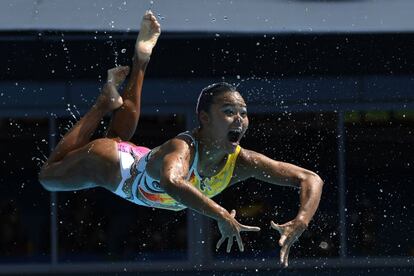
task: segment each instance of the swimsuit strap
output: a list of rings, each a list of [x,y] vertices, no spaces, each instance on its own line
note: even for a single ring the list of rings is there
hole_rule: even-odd
[[[192,135],[190,131],[187,131],[180,133],[176,136],[185,136],[189,137],[192,141],[195,147],[195,153],[193,161],[191,166],[189,170],[191,173],[191,170],[195,170],[193,171],[198,174],[197,170],[198,160],[198,143],[194,137]]]

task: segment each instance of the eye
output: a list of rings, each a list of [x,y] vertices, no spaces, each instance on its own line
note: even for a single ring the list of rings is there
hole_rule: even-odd
[[[243,118],[247,117],[247,111],[243,110],[245,111],[241,111],[240,114],[242,118],[243,116]]]
[[[226,109],[222,112],[225,112],[223,113],[229,116],[233,116],[235,114],[233,110],[229,109]]]

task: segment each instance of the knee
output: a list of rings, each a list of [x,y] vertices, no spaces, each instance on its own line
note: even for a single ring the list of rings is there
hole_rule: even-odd
[[[53,187],[52,187],[51,183],[45,174],[41,171],[38,176],[38,180],[39,182],[43,187],[45,189],[49,191],[53,191]]]
[[[38,176],[38,180],[43,187],[45,189],[51,192],[56,191],[58,190],[55,185],[56,181],[54,181],[49,168],[47,164],[45,164],[41,169]]]

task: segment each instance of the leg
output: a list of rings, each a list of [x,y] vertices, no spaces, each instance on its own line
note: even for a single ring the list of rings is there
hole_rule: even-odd
[[[45,189],[52,191],[71,191],[78,190],[100,186],[112,191],[116,189],[117,185],[121,180],[119,165],[117,146],[116,142],[110,139],[103,138],[95,140],[82,147],[69,152],[62,160],[51,163],[43,167],[39,176],[39,180]]]
[[[129,67],[119,67],[108,70],[108,80],[96,102],[90,110],[72,128],[61,140],[48,159],[42,167],[39,178],[42,184],[48,189],[55,189],[58,185],[60,190],[65,188],[59,186],[66,185],[64,182],[59,182],[57,179],[64,177],[67,173],[71,174],[70,178],[83,177],[83,174],[87,171],[84,166],[78,165],[84,172],[77,175],[77,171],[73,168],[77,168],[75,164],[81,164],[88,155],[90,152],[91,148],[86,149],[86,154],[84,148],[89,142],[90,137],[96,129],[100,121],[105,114],[118,108],[122,105],[122,100],[117,91],[117,87],[125,78],[129,71]],[[79,184],[76,187],[72,186],[65,187],[70,190],[90,187],[90,184]],[[82,164],[87,165],[88,161]],[[46,183],[46,179],[51,180]],[[50,185],[54,185],[52,188]]]
[[[117,110],[114,113],[107,132],[107,137],[112,138],[117,138],[126,141],[130,140],[136,129],[139,120],[140,112],[142,87],[146,68],[149,61],[150,56],[160,34],[160,25],[154,15],[149,10],[144,16],[141,23],[141,28],[136,43],[131,76],[123,94],[123,105]]]
[[[126,66],[124,67],[119,67],[108,70],[108,81],[104,86],[101,93],[96,102],[92,107],[65,135],[58,144],[45,164],[47,164],[59,161],[70,152],[74,150],[82,147],[88,143],[90,138],[96,129],[99,123],[105,114],[118,108],[122,105],[122,99],[117,92],[117,88],[127,75],[130,69]]]

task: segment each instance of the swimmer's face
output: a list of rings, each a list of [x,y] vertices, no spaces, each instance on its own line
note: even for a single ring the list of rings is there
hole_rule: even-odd
[[[220,94],[215,97],[208,113],[208,119],[204,125],[208,128],[210,134],[213,139],[213,143],[218,149],[222,149],[227,153],[233,153],[240,142],[248,127],[249,122],[248,120],[246,103],[239,92],[230,92]]]

